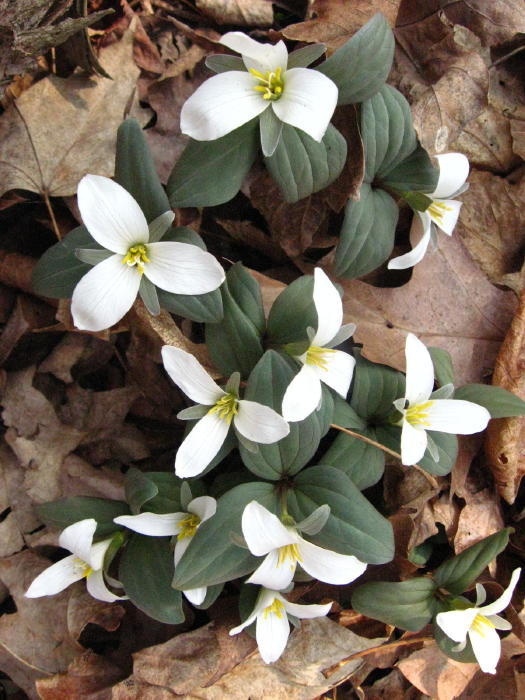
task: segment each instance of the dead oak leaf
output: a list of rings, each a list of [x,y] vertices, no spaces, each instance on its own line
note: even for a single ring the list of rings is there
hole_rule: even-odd
[[[196,0],[196,5],[198,9],[211,18],[219,25],[233,25],[263,27],[270,27],[273,23],[273,10],[271,2],[267,0]]]
[[[453,700],[459,696],[479,670],[479,666],[475,663],[468,664],[456,662],[446,657],[434,644],[433,645],[415,652],[399,662],[397,667],[409,681],[423,693],[437,700]]]
[[[0,194],[12,189],[18,188],[55,196],[74,195],[80,178],[87,173],[112,176],[114,169],[114,156],[117,129],[124,117],[127,106],[133,98],[139,71],[132,58],[133,31],[128,31],[120,41],[103,50],[100,56],[101,64],[112,75],[113,81],[99,76],[88,77],[74,75],[66,79],[50,76],[43,79],[24,92],[13,106],[0,117]],[[148,113],[135,104],[131,113],[144,123],[148,120]]]

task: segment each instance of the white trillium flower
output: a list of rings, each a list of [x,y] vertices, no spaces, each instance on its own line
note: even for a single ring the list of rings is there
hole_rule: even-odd
[[[289,425],[275,410],[256,402],[240,399],[235,391],[225,391],[219,387],[193,355],[177,348],[165,345],[162,349],[162,357],[166,370],[176,385],[192,400],[203,407],[203,416],[194,426],[177,451],[175,463],[175,472],[180,478],[192,477],[201,473],[218,453],[227,436],[232,423],[235,430],[241,437],[255,443],[268,444],[276,442],[289,434]],[[178,417],[184,417],[184,411]]]
[[[174,567],[176,568],[183,555],[191,543],[192,539],[200,525],[214,515],[216,511],[216,499],[209,496],[203,496],[192,499],[188,504],[186,512],[163,514],[144,512],[137,515],[126,515],[115,517],[114,522],[143,535],[154,536],[177,536],[174,552]],[[193,589],[189,589],[182,591],[187,599],[195,605],[200,605],[206,597],[207,587],[200,587]]]
[[[334,345],[338,345],[352,335],[355,330],[355,324],[342,325],[343,317],[343,307],[339,293],[322,269],[316,268],[314,272],[313,302],[318,316],[317,330],[311,339],[309,348],[301,355],[295,357],[303,366],[287,388],[283,398],[282,409],[283,417],[288,421],[293,422],[303,420],[320,405],[322,394],[321,381],[345,399],[351,383],[356,360],[346,352],[332,349]]]
[[[306,541],[300,535],[297,527],[286,527],[279,518],[257,502],[252,500],[245,508],[242,517],[242,531],[250,552],[256,556],[265,556],[263,562],[247,580],[248,583],[258,584],[274,590],[283,590],[291,583],[298,563],[310,575],[320,581],[338,585],[348,584],[364,572],[367,565],[352,555],[343,555],[323,548]]]
[[[426,430],[465,435],[479,432],[485,429],[491,416],[487,409],[471,401],[451,399],[430,399],[434,384],[434,370],[430,353],[424,344],[414,335],[409,333],[407,337],[405,350],[406,360],[406,385],[405,398],[394,401],[394,405],[403,416],[399,423],[402,427],[401,440],[401,458],[404,465],[415,465],[423,456],[427,447],[431,448]],[[438,455],[433,454],[434,459],[438,459]]]
[[[80,182],[78,188],[78,203],[83,222],[92,238],[106,250],[78,250],[78,258],[96,265],[83,276],[74,289],[71,308],[75,325],[82,330],[98,331],[111,327],[128,312],[136,298],[142,283],[152,289],[156,299],[154,286],[171,293],[199,295],[209,292],[220,286],[225,277],[223,269],[211,254],[193,245],[179,242],[152,241],[147,221],[137,202],[122,186],[108,178],[94,175],[86,175]],[[161,235],[174,219],[171,211],[162,216],[165,223]]]
[[[65,528],[59,536],[59,546],[73,553],[52,565],[36,577],[24,595],[29,598],[34,598],[57,594],[73,583],[85,578],[88,592],[95,598],[107,602],[112,602],[126,598],[112,593],[105,584],[103,568],[105,556],[113,538],[109,538],[93,544],[93,539],[97,526],[96,519],[84,519]]]
[[[509,586],[497,600],[490,604],[480,607],[485,602],[486,594],[482,585],[476,584],[477,599],[474,606],[440,613],[436,617],[436,623],[450,639],[459,643],[457,651],[463,650],[466,645],[467,636],[471,643],[474,654],[482,671],[492,674],[496,673],[496,668],[501,652],[501,642],[496,630],[511,630],[512,624],[497,614],[505,609],[510,602],[521,572],[521,568],[517,568],[513,572]]]
[[[462,153],[448,153],[436,156],[438,160],[440,169],[438,183],[435,190],[427,196],[433,201],[425,212],[417,211],[423,230],[423,236],[417,245],[408,253],[390,260],[388,264],[388,269],[404,269],[414,266],[423,259],[431,239],[432,228],[433,224],[447,235],[451,235],[457,222],[462,202],[449,198],[466,190],[465,184],[469,173],[469,161]]]
[[[282,40],[275,45],[259,43],[241,32],[228,32],[220,39],[220,43],[241,55],[246,70],[237,70],[222,72],[206,80],[185,103],[181,112],[181,131],[197,140],[204,141],[217,139],[236,129],[266,111],[265,118],[275,123],[279,134],[283,123],[299,128],[320,143],[335,109],[338,97],[338,90],[334,82],[318,71],[302,67],[288,68],[288,52]],[[273,143],[265,149],[265,137],[262,133],[263,150],[267,156],[275,149],[279,138],[269,140]]]
[[[237,634],[256,621],[256,638],[260,654],[264,662],[268,664],[275,662],[282,654],[286,646],[290,632],[288,614],[299,619],[310,619],[327,615],[333,603],[321,605],[312,604],[308,605],[291,603],[276,591],[262,588],[259,594],[254,608],[247,619],[240,625],[230,630],[229,635]]]

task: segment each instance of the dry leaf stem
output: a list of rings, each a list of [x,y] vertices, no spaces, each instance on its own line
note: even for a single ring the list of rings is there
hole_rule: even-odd
[[[397,452],[376,441],[361,434],[335,424],[331,424],[331,427],[341,431],[349,435],[365,442],[379,449],[401,461],[401,455]],[[434,488],[440,488],[435,478],[418,465],[417,464],[412,466],[421,473]]]

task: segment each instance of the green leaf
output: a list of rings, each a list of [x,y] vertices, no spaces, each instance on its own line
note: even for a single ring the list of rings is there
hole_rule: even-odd
[[[342,427],[353,430],[363,430],[366,426],[366,421],[361,418],[345,399],[336,394],[334,396],[334,408],[333,423]]]
[[[405,395],[405,375],[385,365],[371,362],[364,358],[359,352],[355,350],[356,366],[354,372],[354,378],[350,404],[358,415],[373,423],[383,423],[394,410],[393,401]]]
[[[435,347],[427,347],[428,350],[431,356],[434,368],[434,374],[438,384],[441,387],[450,384],[454,384],[455,380],[455,374],[450,354],[445,350]]]
[[[213,363],[226,377],[237,371],[240,372],[243,378],[247,377],[263,354],[263,349],[259,332],[254,324],[235,300],[229,289],[227,278],[221,287],[224,314],[223,319],[220,323],[207,323],[205,327],[205,337],[210,357]]]
[[[256,158],[259,148],[259,121],[258,116],[235,130],[218,139],[211,141],[198,141],[190,140],[174,168],[168,180],[167,189],[170,203],[174,207],[199,207],[219,205],[232,199],[240,189],[243,180]]]
[[[134,533],[130,538],[121,558],[119,570],[119,579],[123,585],[126,593],[134,605],[154,619],[167,624],[178,624],[184,621],[181,592],[172,588],[171,584],[174,570],[173,553],[170,543],[170,538],[164,537],[149,537]]]
[[[131,511],[136,514],[143,510],[158,513],[172,513],[181,511],[180,494],[180,486],[183,481],[170,472],[144,472],[133,467],[126,473],[125,482],[126,499],[130,506]],[[193,489],[196,482],[192,482]]]
[[[387,172],[384,172],[381,177],[381,185],[400,191],[412,191],[433,192],[436,188],[439,176],[439,170],[434,167],[427,153],[419,143],[413,152],[397,165]]]
[[[399,582],[372,582],[364,584],[354,591],[351,601],[353,609],[366,616],[409,631],[417,631],[426,625],[439,610],[437,602],[434,596],[437,586],[430,578],[420,578]]]
[[[266,445],[260,444],[256,453],[249,452],[241,443],[239,447],[241,457],[245,466],[259,477],[274,480],[297,473],[313,456],[317,450],[322,436],[329,426],[333,409],[333,403],[328,388],[323,390],[323,398],[320,410],[314,412],[303,421],[290,423],[290,434],[276,443]],[[261,358],[250,375],[243,398],[255,401],[272,408],[280,414],[284,393],[298,370],[297,363],[269,349]]]
[[[453,594],[461,594],[471,585],[494,558],[507,546],[512,528],[506,528],[484,539],[465,550],[458,555],[440,565],[433,575],[433,579],[438,587],[443,588]]]
[[[336,274],[347,279],[352,279],[364,275],[380,266],[390,255],[393,249],[395,233],[399,213],[398,206],[390,195],[385,190],[372,188],[368,183],[363,183],[360,190],[360,199],[356,201],[351,199],[347,203],[339,241],[336,251],[335,266]]]
[[[383,475],[385,462],[384,453],[378,448],[350,435],[340,432],[322,458],[322,464],[328,464],[339,469],[345,473],[361,491],[377,483]],[[375,432],[373,438],[370,431],[363,431],[366,436],[376,439]]]
[[[256,280],[240,262],[233,265],[229,270],[227,274],[228,287],[233,297],[241,309],[253,324],[261,336],[265,333],[266,325],[265,314],[263,305],[261,289],[259,284]]]
[[[272,177],[280,188],[286,201],[292,203],[304,198],[324,188],[333,182],[342,171],[346,160],[347,148],[345,139],[334,126],[330,123],[321,142],[317,142],[304,132],[289,125],[284,124],[279,142],[273,155],[265,158],[265,164]]]
[[[101,498],[76,496],[52,502],[36,505],[36,511],[45,524],[56,529],[62,529],[83,519],[94,518],[97,522],[97,528],[96,533],[97,537],[105,537],[123,528],[113,522],[114,518],[123,515],[127,515],[130,511],[128,505],[122,501],[101,499]]]
[[[331,79],[337,85],[339,92],[338,104],[342,105],[362,102],[373,96],[384,84],[391,69],[393,59],[395,42],[393,33],[387,20],[381,13],[377,13],[349,40],[333,53],[331,57],[321,64],[317,69]]]
[[[303,276],[295,280],[284,289],[275,300],[270,310],[267,325],[267,335],[272,346],[279,346],[308,340],[307,327],[317,329],[318,317],[313,301],[314,276]]]
[[[459,643],[449,638],[439,626],[434,622],[433,630],[434,636],[438,646],[444,654],[455,661],[462,663],[477,663],[469,637],[467,635],[467,643],[465,647],[462,651],[455,650]]]
[[[83,225],[72,230],[60,241],[47,250],[39,260],[34,269],[32,279],[33,293],[51,298],[70,298],[77,283],[92,267],[80,261],[75,254],[76,248],[102,250],[90,235]]]
[[[301,472],[294,478],[293,489],[288,495],[289,511],[296,520],[300,521],[308,516],[318,507],[325,504],[329,505],[331,510],[327,523],[317,535],[311,538],[317,545],[345,554],[354,555],[362,561],[373,564],[381,564],[392,560],[394,553],[394,540],[392,527],[389,521],[381,515],[363,495],[348,476],[337,468],[324,464],[308,468]]]
[[[326,51],[326,44],[321,43],[307,45],[290,53],[288,59],[287,70],[297,67],[306,67],[322,56]]]
[[[118,129],[115,168],[115,180],[127,190],[136,200],[144,213],[146,220],[150,222],[171,208],[168,198],[161,184],[143,131],[137,120],[129,118],[125,120]]]
[[[212,54],[205,59],[205,65],[211,70],[217,73],[231,71],[245,71],[246,67],[241,57],[224,54]]]
[[[236,544],[231,536],[242,537],[241,519],[244,508],[250,501],[255,500],[275,513],[279,504],[273,485],[261,482],[251,482],[237,486],[218,499],[216,515],[202,523],[194,536],[190,545],[178,564],[173,584],[178,588],[183,589],[212,585],[229,581],[249,573],[261,562],[246,549]]]
[[[454,395],[454,399],[460,399],[470,401],[485,407],[490,413],[492,418],[499,418],[525,415],[525,402],[514,394],[498,386],[494,386],[479,384],[470,384],[456,389]]]
[[[170,312],[198,322],[208,322],[212,323],[221,322],[223,315],[223,308],[220,288],[208,293],[197,295],[174,294],[161,289],[157,289],[158,298],[162,308]],[[192,244],[206,251],[205,243],[196,232],[187,227],[169,228],[162,238],[162,241],[171,241]]]

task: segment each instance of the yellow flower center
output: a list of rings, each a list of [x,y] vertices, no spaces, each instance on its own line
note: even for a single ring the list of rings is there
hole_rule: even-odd
[[[89,564],[77,557],[73,561],[75,569],[78,573],[82,575],[82,577],[88,578],[93,572],[93,570]]]
[[[290,568],[294,570],[297,561],[302,562],[302,559],[299,553],[298,548],[296,544],[291,544],[279,548],[278,553],[278,560],[277,565],[278,567],[286,563],[288,559],[290,562]]]
[[[271,605],[266,607],[263,612],[264,618],[267,618],[271,614],[275,614],[278,618],[282,618],[284,613],[284,607],[282,603],[278,599],[274,599]]]
[[[233,418],[238,412],[238,399],[236,395],[232,393],[229,393],[219,399],[213,407],[207,412],[210,414],[216,413],[220,418],[226,420],[230,424]]]
[[[415,405],[408,408],[405,413],[405,419],[412,425],[418,425],[429,426],[430,424],[427,419],[428,417],[428,410],[434,402],[432,401],[427,401],[427,402]]]
[[[136,266],[139,273],[143,275],[144,269],[144,263],[149,263],[150,261],[147,256],[147,251],[146,246],[142,244],[138,244],[129,248],[127,254],[122,258],[122,263],[131,267]]]
[[[275,101],[281,97],[284,87],[284,82],[281,76],[281,69],[280,67],[273,71],[268,71],[264,74],[257,70],[252,68],[248,71],[259,80],[259,84],[253,88],[254,90],[262,94],[263,99]]]
[[[329,358],[331,354],[335,353],[335,350],[317,346],[312,346],[308,348],[306,355],[306,364],[316,366],[326,371],[328,371]]]
[[[201,520],[196,514],[188,513],[179,523],[179,527],[180,529],[176,539],[181,540],[185,538],[194,536],[197,529],[200,524]]]
[[[494,629],[495,625],[486,617],[483,615],[478,613],[475,617],[470,629],[477,633],[483,637],[485,636],[487,629]]]
[[[448,206],[443,202],[432,201],[432,204],[428,208],[428,212],[434,220],[435,219],[441,226],[443,223],[443,218],[446,212],[452,211],[452,208]]]

